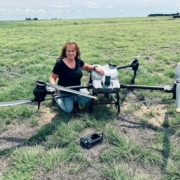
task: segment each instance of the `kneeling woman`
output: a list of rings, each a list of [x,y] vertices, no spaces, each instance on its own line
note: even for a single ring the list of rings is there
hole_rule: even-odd
[[[82,70],[90,71],[93,70],[102,75],[104,75],[104,71],[102,69],[98,68],[86,63],[82,60],[80,58],[80,49],[77,44],[78,43],[72,42],[67,42],[62,48],[61,54],[58,61],[55,64],[49,79],[51,84],[56,84],[56,80],[58,79],[58,85],[65,86],[65,87],[70,86],[76,86],[81,85],[81,79],[83,75]],[[74,106],[74,102],[79,103],[77,104],[82,103],[89,102],[91,99],[87,97],[79,95],[73,95],[63,92],[58,92],[58,96],[62,97],[67,96],[63,98],[57,98],[55,99],[57,103],[66,113],[70,113],[73,109]],[[89,91],[86,89],[80,89],[80,93],[81,92],[85,94],[89,94]]]

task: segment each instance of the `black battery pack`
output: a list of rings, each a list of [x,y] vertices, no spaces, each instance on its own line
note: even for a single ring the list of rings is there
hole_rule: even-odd
[[[100,143],[102,143],[103,139],[103,131],[102,133],[96,132],[82,137],[80,139],[80,145],[84,147],[89,149],[96,145]]]

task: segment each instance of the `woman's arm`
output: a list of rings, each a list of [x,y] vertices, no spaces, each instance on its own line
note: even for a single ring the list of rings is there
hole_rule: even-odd
[[[50,83],[52,84],[56,84],[56,79],[57,79],[59,75],[52,73],[49,78]]]
[[[91,64],[84,63],[84,65],[82,67],[83,70],[85,70],[89,71],[94,70],[98,73],[102,75],[104,75],[104,71],[100,68],[95,66],[89,65]]]

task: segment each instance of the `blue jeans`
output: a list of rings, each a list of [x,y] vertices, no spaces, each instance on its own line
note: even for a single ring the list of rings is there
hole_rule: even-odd
[[[59,92],[58,91],[58,95],[61,97],[65,96],[69,96],[70,97],[59,98],[55,99],[57,104],[59,105],[61,109],[67,113],[68,113],[72,112],[74,105],[74,101],[78,103],[83,103],[90,102],[91,100],[91,98],[85,96],[70,94]],[[84,95],[85,94],[89,95],[89,91],[86,89],[80,89],[80,93],[81,91]]]

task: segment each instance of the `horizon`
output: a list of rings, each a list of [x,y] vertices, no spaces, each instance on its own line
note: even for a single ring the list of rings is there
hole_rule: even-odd
[[[78,19],[101,18],[105,18],[138,17],[146,17],[150,14],[174,14],[180,12],[180,5],[179,0],[172,0],[170,3],[169,0],[165,0],[161,2],[154,0],[112,0],[111,2],[104,0],[91,1],[85,2],[82,0],[72,0],[74,1],[66,0],[61,0],[61,3],[57,0],[48,1],[44,1],[40,0],[40,1],[31,0],[31,2],[23,2],[23,0],[16,0],[16,2],[13,0],[7,0],[4,2],[0,1],[0,21],[26,20],[26,18],[38,18],[38,20],[51,19]]]

